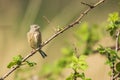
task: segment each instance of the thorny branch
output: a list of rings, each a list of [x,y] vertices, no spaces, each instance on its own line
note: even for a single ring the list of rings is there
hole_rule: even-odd
[[[106,0],[101,0],[97,2],[91,7],[92,6],[86,3],[84,3],[82,2],[83,5],[87,5],[88,7],[84,12],[80,14],[80,15],[77,19],[67,26],[63,27],[63,29],[61,29],[55,33],[47,40],[42,44],[42,47],[49,43],[49,42],[62,33],[70,28],[75,26],[77,24],[81,23],[82,18],[90,11],[97,6],[104,2]],[[18,65],[14,67],[4,75],[2,75],[4,76],[0,78],[0,80],[3,80],[7,77],[18,68],[21,66],[19,65]],[[23,58],[22,63],[24,62],[29,58],[35,54],[40,48],[37,48],[36,50],[30,53],[25,57]]]
[[[50,24],[50,23],[49,19],[45,16],[42,17],[47,21],[48,24]]]
[[[77,80],[77,76],[76,75],[78,72],[74,69],[73,68],[74,72],[74,76],[73,80]]]
[[[116,46],[115,49],[117,53],[119,49],[119,42],[120,30],[118,30],[116,34]],[[115,75],[115,68],[114,70],[115,63],[113,63],[112,71],[113,75],[112,76],[112,80],[116,80],[118,77],[119,76],[120,76],[120,73],[118,73],[118,75]],[[117,56],[118,56],[118,55],[117,54]]]

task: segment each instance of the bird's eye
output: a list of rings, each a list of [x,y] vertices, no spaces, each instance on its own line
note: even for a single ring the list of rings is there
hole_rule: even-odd
[[[32,26],[35,28],[38,28],[38,26],[36,25]]]
[[[37,28],[37,25],[33,26],[36,28]]]
[[[37,25],[31,25],[31,29],[32,28],[38,29],[40,27]]]

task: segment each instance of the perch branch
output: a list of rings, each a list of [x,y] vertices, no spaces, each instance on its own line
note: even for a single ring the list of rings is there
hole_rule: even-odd
[[[52,35],[54,36],[52,36],[46,41],[45,42],[42,46],[46,45],[47,44],[57,36],[65,31],[70,28],[76,25],[77,24],[79,24],[82,18],[91,10],[97,6],[105,1],[106,0],[100,0],[100,1],[94,4],[92,9],[90,6],[88,9],[87,9],[82,13],[80,15],[76,20],[67,26],[66,26],[61,30],[57,32],[54,34]]]
[[[91,7],[89,5],[88,8],[82,13],[80,15],[77,19],[67,26],[63,27],[63,29],[62,29],[59,31],[58,31],[54,34],[47,40],[43,43],[41,48],[47,44],[56,37],[65,31],[74,26],[77,24],[79,24],[84,16],[90,11],[97,6],[104,2],[106,0],[101,0],[97,2]],[[19,65],[18,65],[14,67],[4,75],[0,78],[0,80],[3,80],[7,77],[18,68],[21,66]],[[23,58],[22,62],[24,62],[29,58],[35,54],[40,48],[37,48],[36,50],[30,53],[25,57]]]

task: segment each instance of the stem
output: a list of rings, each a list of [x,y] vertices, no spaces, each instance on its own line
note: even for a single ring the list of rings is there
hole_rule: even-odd
[[[115,49],[117,53],[119,49],[119,39],[120,31],[118,29],[116,36],[116,46]],[[112,77],[111,75],[112,79],[113,80],[117,79],[118,76],[115,76],[115,71],[114,66],[115,68],[115,62],[113,62],[112,73]],[[116,56],[118,56],[117,54]],[[118,73],[118,75],[119,75],[119,74]]]
[[[77,80],[77,75],[76,77],[77,72],[76,69],[72,69],[74,70],[73,80]]]
[[[118,31],[116,35],[116,49],[115,49],[118,53],[119,45],[119,39],[120,31]]]

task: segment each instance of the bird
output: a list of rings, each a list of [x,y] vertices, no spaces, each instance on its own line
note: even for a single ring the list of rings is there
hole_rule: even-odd
[[[35,24],[34,24],[30,26],[30,29],[28,33],[27,32],[27,36],[28,42],[31,48],[34,49],[41,48],[38,50],[41,55],[43,58],[47,57],[47,56],[44,51],[41,50],[42,39],[40,30],[40,26],[39,26]]]

